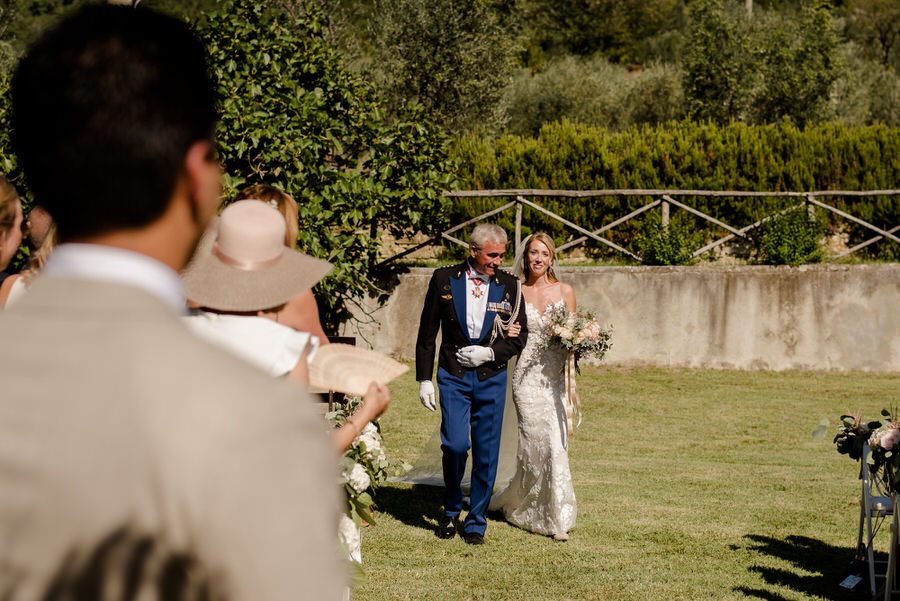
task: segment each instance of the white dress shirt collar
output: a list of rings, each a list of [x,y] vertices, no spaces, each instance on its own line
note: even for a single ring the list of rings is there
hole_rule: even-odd
[[[94,244],[66,243],[55,248],[41,272],[43,276],[54,277],[64,277],[121,284],[141,289],[162,301],[178,313],[186,313],[186,299],[183,284],[177,272],[161,262],[141,253],[104,245]]]
[[[467,277],[473,278],[479,278],[485,283],[489,283],[490,276],[478,272],[471,263],[467,259],[466,264],[466,271]]]

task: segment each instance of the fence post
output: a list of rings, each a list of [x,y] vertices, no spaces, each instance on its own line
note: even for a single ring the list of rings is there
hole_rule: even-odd
[[[661,205],[661,224],[663,231],[668,230],[669,222],[670,204],[667,200],[663,199]]]
[[[814,221],[816,216],[815,213],[815,205],[811,202],[814,197],[812,194],[808,194],[805,198],[808,220],[810,221]]]
[[[517,196],[516,199],[515,231],[515,239],[514,256],[519,257],[519,250],[521,243],[521,231],[522,211],[521,196]]]

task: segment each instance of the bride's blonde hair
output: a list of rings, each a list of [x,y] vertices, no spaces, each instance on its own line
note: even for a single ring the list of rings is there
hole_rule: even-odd
[[[522,256],[522,270],[524,279],[527,281],[530,276],[530,264],[528,259],[528,255],[531,245],[536,241],[542,242],[550,252],[551,260],[547,270],[547,277],[550,282],[559,282],[554,269],[556,263],[556,248],[555,244],[550,236],[543,232],[538,232],[531,235],[526,241]]]

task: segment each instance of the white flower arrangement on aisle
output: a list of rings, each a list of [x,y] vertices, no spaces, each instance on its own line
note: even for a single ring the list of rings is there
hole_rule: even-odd
[[[576,358],[594,358],[599,360],[603,358],[611,346],[611,334],[612,328],[603,329],[599,324],[592,310],[579,310],[572,312],[563,303],[557,303],[548,308],[544,316],[546,323],[546,336],[543,343],[542,348],[564,348],[574,354]]]
[[[339,529],[339,541],[347,550],[348,555],[350,559],[357,563],[361,563],[361,535],[359,527],[354,520],[344,513],[340,518]]]
[[[365,523],[375,525],[372,507],[374,503],[371,493],[380,483],[386,480],[389,462],[383,449],[383,442],[378,421],[367,424],[353,441],[342,459],[342,468],[340,482],[343,486],[348,498],[348,514],[358,526]],[[350,397],[345,403],[336,405],[335,410],[325,415],[336,429],[343,425],[362,401],[361,397]]]

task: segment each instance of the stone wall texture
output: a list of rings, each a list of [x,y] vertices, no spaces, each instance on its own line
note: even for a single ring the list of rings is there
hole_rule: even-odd
[[[604,325],[613,325],[613,345],[604,363],[610,365],[782,370],[798,369],[900,372],[900,264],[871,264],[867,265],[812,265],[795,268],[779,266],[593,267],[564,267],[559,276],[574,287],[579,306],[595,308]],[[359,344],[399,358],[413,359],[418,322],[431,269],[415,268],[404,274],[386,302],[363,300],[359,311],[360,325],[347,326],[342,334],[356,336]]]

